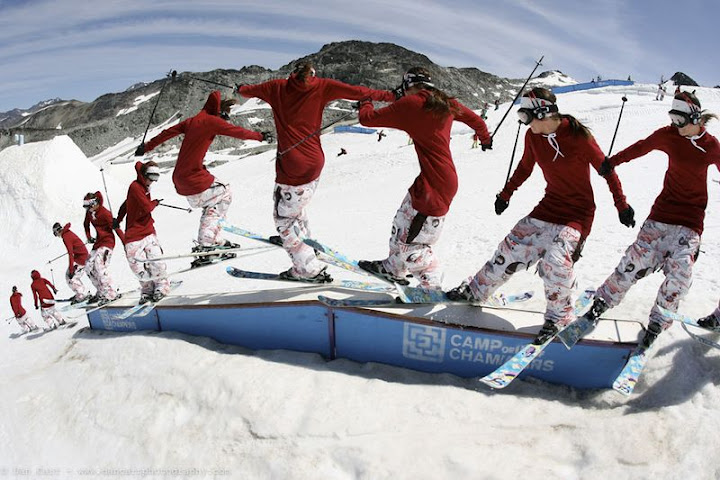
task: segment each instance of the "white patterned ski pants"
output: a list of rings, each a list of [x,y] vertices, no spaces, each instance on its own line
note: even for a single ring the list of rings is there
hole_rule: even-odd
[[[19,317],[15,317],[18,324],[22,329],[24,333],[29,331],[32,329],[37,328],[36,324],[29,317],[27,313]]]
[[[228,186],[215,181],[207,190],[198,194],[185,197],[192,208],[203,208],[198,233],[198,241],[201,246],[210,246],[223,243],[221,235],[221,227],[220,222],[226,218],[227,212],[232,201],[232,193]]]
[[[389,243],[389,255],[383,262],[384,267],[395,276],[403,278],[409,272],[419,280],[421,286],[428,288],[441,288],[442,278],[442,273],[439,262],[434,254],[432,246],[438,241],[444,225],[445,216],[429,216],[423,215],[412,207],[411,197],[408,193],[397,211],[393,221]]]
[[[86,297],[88,293],[88,291],[82,280],[82,277],[85,271],[86,265],[81,265],[75,264],[74,273],[72,279],[69,274],[69,268],[65,273],[65,278],[66,282],[71,289],[75,293],[75,297],[79,302]]]
[[[656,306],[660,306],[672,312],[676,312],[680,301],[687,293],[692,283],[692,271],[700,246],[700,235],[688,227],[663,223],[648,219],[639,231],[636,241],[628,247],[622,259],[614,271],[597,290],[597,294],[611,307],[618,305],[622,300],[629,289],[639,280],[656,271],[662,269],[666,278],[659,288],[655,303],[649,315],[649,321],[659,323],[665,330],[672,324],[672,320],[663,317]]]
[[[41,316],[48,326],[48,328],[53,328],[60,325],[61,323],[65,323],[65,319],[57,310],[55,306],[51,306],[46,308],[41,307]]]
[[[170,283],[167,277],[166,269],[166,265],[163,261],[147,262],[140,262],[135,259],[150,259],[163,255],[162,249],[155,234],[151,234],[138,241],[130,242],[125,245],[126,254],[130,268],[139,280],[142,294],[151,295],[156,291],[164,295],[168,293],[170,289]]]
[[[310,237],[309,221],[307,217],[306,208],[310,202],[320,181],[317,179],[309,183],[297,186],[293,186],[275,183],[274,192],[274,207],[273,216],[276,229],[282,240],[284,248],[293,262],[292,275],[303,277],[311,277],[316,275],[325,267],[317,258],[313,249],[304,243],[303,239]]]
[[[545,319],[561,325],[565,325],[575,320],[572,292],[576,283],[572,257],[578,245],[581,235],[579,231],[571,227],[542,221],[528,216],[520,220],[498,247],[492,258],[475,275],[467,280],[470,288],[476,298],[481,302],[487,300],[495,290],[508,280],[511,275],[520,270],[530,268],[533,264],[538,263],[538,273],[544,282],[545,294],[547,303],[545,315]]]
[[[108,247],[100,247],[97,249],[92,250],[89,256],[87,264],[87,274],[93,284],[97,290],[97,295],[110,300],[115,300],[117,293],[112,283],[112,279],[108,269],[112,256],[113,250]]]

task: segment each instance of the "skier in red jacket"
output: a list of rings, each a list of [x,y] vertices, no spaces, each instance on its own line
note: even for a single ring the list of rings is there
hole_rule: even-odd
[[[129,185],[126,202],[119,209],[117,221],[119,224],[127,215],[125,234],[125,249],[129,266],[139,280],[141,287],[141,294],[140,303],[145,303],[149,301],[157,301],[164,297],[170,291],[170,283],[167,277],[166,264],[160,261],[148,262],[137,261],[158,257],[164,253],[157,238],[152,216],[152,212],[161,200],[151,198],[150,191],[151,185],[159,179],[160,171],[156,163],[151,161],[144,164],[138,161],[135,166],[138,178]]]
[[[11,307],[15,316],[16,320],[24,333],[37,330],[39,327],[30,319],[22,305],[22,294],[17,291],[17,287],[13,285],[10,300]]]
[[[87,274],[96,289],[96,294],[98,305],[102,305],[117,298],[117,292],[114,286],[108,269],[112,256],[115,244],[115,235],[113,227],[113,218],[111,212],[103,206],[104,201],[101,192],[87,193],[83,200],[83,206],[86,210],[84,222],[85,233],[89,243],[94,244],[87,263]],[[90,227],[91,223],[95,229],[96,237],[91,236]],[[118,234],[122,234],[122,230],[118,230]]]
[[[421,286],[440,289],[442,273],[439,263],[433,252],[433,246],[439,239],[447,212],[458,188],[458,180],[450,149],[450,132],[453,122],[457,120],[471,127],[480,138],[483,151],[490,149],[492,142],[485,122],[472,111],[434,86],[429,72],[424,67],[411,68],[404,76],[402,86],[404,96],[391,105],[376,111],[370,101],[361,102],[359,118],[363,125],[371,127],[390,127],[406,131],[413,141],[420,166],[420,173],[410,188],[394,218],[391,232],[389,254],[385,260],[359,261],[361,268],[398,283],[407,284],[406,276],[409,272],[420,281]]]
[[[293,262],[293,267],[280,274],[287,278],[302,278],[320,283],[333,281],[326,271],[326,266],[316,258],[314,250],[302,242],[311,235],[306,210],[316,190],[325,160],[319,136],[324,108],[329,102],[339,99],[358,100],[369,97],[374,100],[391,102],[396,96],[390,91],[375,90],[359,86],[353,86],[334,80],[316,77],[312,63],[306,63],[297,67],[288,79],[278,79],[255,85],[238,85],[237,92],[244,97],[261,99],[272,107],[278,138],[278,153],[276,159],[276,174],[274,192],[274,222],[282,244]]]
[[[34,303],[36,309],[40,308],[42,317],[48,326],[45,330],[55,329],[60,325],[64,325],[66,322],[62,315],[55,308],[56,301],[53,294],[58,292],[56,287],[50,282],[41,276],[37,270],[32,270],[31,275],[32,280],[31,289],[33,293]]]
[[[639,344],[648,349],[660,333],[671,326],[672,320],[663,316],[658,306],[673,312],[677,311],[680,300],[685,297],[692,283],[692,270],[699,253],[708,198],[707,187],[707,170],[712,164],[720,171],[720,142],[705,129],[706,123],[717,115],[703,111],[700,102],[693,92],[681,92],[674,97],[669,113],[671,125],[658,129],[648,137],[633,144],[604,162],[601,173],[611,174],[617,166],[643,156],[654,150],[660,150],[668,155],[668,166],[662,191],[658,196],[634,243],[630,245],[614,271],[597,290],[592,309],[584,316],[593,322],[608,309],[618,305],[632,286],[639,280],[662,268],[665,277],[649,315],[649,325]],[[706,319],[703,326],[714,327],[713,319]]]
[[[65,278],[68,285],[73,291],[75,295],[71,302],[73,304],[84,301],[89,294],[88,290],[82,281],[82,276],[85,272],[88,255],[85,245],[75,233],[70,230],[71,223],[67,223],[64,227],[56,221],[52,228],[54,235],[62,238],[64,244],[67,250],[69,266],[65,274]]]
[[[564,326],[575,320],[572,295],[576,282],[574,264],[579,258],[584,241],[591,231],[595,209],[594,197],[590,177],[590,168],[599,170],[605,157],[588,129],[571,115],[560,114],[555,95],[545,88],[536,87],[523,95],[518,113],[520,121],[530,127],[525,136],[525,149],[518,167],[495,201],[495,213],[501,215],[508,206],[512,195],[530,176],[536,164],[540,167],[547,184],[544,197],[531,213],[519,221],[498,247],[494,254],[477,273],[446,294],[450,299],[483,302],[515,272],[538,263],[538,272],[545,285],[546,305],[545,322],[533,343],[542,344],[551,338]],[[633,209],[628,205],[617,175],[613,173],[605,177],[613,197],[622,224],[628,227],[635,226]]]
[[[203,209],[197,238],[198,246],[193,251],[213,250],[219,246],[226,247],[235,247],[239,246],[222,239],[220,222],[225,219],[232,199],[232,194],[228,184],[222,183],[209,173],[203,162],[205,154],[216,136],[221,135],[242,139],[262,141],[272,139],[270,134],[251,131],[232,124],[225,120],[222,115],[228,113],[235,99],[222,101],[220,91],[212,91],[203,108],[197,115],[163,131],[145,144],[141,144],[134,154],[138,156],[153,150],[158,145],[181,134],[184,136],[172,177],[177,193],[186,197],[190,207]],[[210,261],[210,256],[199,258],[195,263],[200,264],[204,261]]]

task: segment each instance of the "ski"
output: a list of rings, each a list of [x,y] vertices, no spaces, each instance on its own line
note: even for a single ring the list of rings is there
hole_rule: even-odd
[[[240,269],[231,266],[227,266],[226,270],[228,274],[234,277],[251,279],[264,280],[280,281],[298,283],[305,283],[317,285],[339,286],[345,288],[368,291],[389,293],[395,291],[394,287],[382,284],[375,284],[368,282],[344,280],[338,282],[324,283],[320,283],[300,278],[295,279],[283,278],[279,276],[281,274],[249,271]]]
[[[526,291],[508,295],[500,294],[491,296],[489,300],[483,303],[470,301],[458,301],[449,299],[444,291],[436,289],[428,289],[420,287],[413,287],[396,285],[401,303],[414,304],[446,304],[450,303],[467,304],[477,306],[492,306],[499,307],[514,303],[527,301],[533,297],[534,291]]]
[[[555,334],[543,343],[538,345],[533,343],[529,343],[498,368],[489,374],[480,379],[481,382],[495,389],[500,389],[506,387],[523,372],[526,367],[530,365],[557,336],[559,334]],[[583,296],[579,297],[575,304],[575,313],[576,315],[586,307],[590,302],[591,297]]]
[[[581,338],[593,329],[596,323],[589,320],[583,315],[578,318],[559,333],[558,337],[567,349],[571,349]],[[595,290],[591,289],[587,289],[577,298],[575,310],[580,311],[584,310],[584,307],[588,306],[594,298]]]
[[[325,305],[332,307],[371,307],[394,306],[399,306],[404,304],[398,298],[392,299],[335,299],[322,295],[318,295],[318,300]]]
[[[105,303],[101,305],[98,304],[84,305],[92,307],[83,311],[76,315],[68,315],[68,318],[77,318],[106,307],[112,305],[123,297],[138,290],[136,287],[135,289],[129,290],[123,292],[119,292],[115,299]]]
[[[682,327],[688,335],[692,338],[705,346],[713,348],[720,349],[720,344],[719,344],[708,339],[698,335],[690,331],[685,323],[681,323]],[[715,333],[719,333],[713,330],[711,330]],[[698,327],[701,328],[703,327]]]
[[[221,221],[221,228],[225,231],[247,238],[262,242],[276,247],[282,247],[282,245],[276,243],[270,240],[270,237],[266,237],[256,233],[249,231],[237,226],[231,224],[226,221]]]
[[[631,354],[626,364],[613,383],[613,389],[622,394],[628,396],[632,393],[636,385],[640,375],[646,364],[648,359],[647,352],[649,349],[639,345]]]
[[[66,305],[56,309],[60,312],[64,312],[72,310],[85,308],[85,307],[89,305],[89,299],[90,295],[88,295],[85,300],[72,304]]]
[[[663,316],[674,321],[678,321],[685,324],[701,329],[707,332],[720,333],[720,328],[716,330],[717,329],[706,328],[698,325],[697,320],[688,316],[673,312],[664,308],[660,306],[657,306],[658,309]]]
[[[192,252],[183,254],[167,255],[151,258],[147,258],[143,259],[139,258],[134,258],[138,262],[144,263],[179,259],[191,257],[200,257],[214,255],[225,255],[229,253],[234,253],[257,250],[267,250],[271,247],[258,247],[248,248],[236,247],[234,248],[218,248],[213,250],[197,252]]]
[[[156,302],[150,301],[140,304],[140,303],[126,310],[119,314],[112,317],[115,320],[123,320],[133,316],[143,317],[149,314],[154,309],[156,305],[164,299],[167,295]],[[181,281],[171,281],[170,288],[168,294],[183,283]]]

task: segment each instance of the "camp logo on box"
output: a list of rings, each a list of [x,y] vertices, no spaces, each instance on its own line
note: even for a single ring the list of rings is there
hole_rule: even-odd
[[[446,331],[442,328],[406,323],[404,324],[403,347],[403,357],[416,360],[431,362],[442,363],[445,355]]]

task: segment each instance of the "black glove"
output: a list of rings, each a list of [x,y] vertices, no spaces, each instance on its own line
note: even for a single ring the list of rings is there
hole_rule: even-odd
[[[69,269],[68,270],[68,278],[71,279],[74,277],[75,272],[75,268],[71,268]]]
[[[39,306],[35,305],[35,309],[38,310],[39,308]]]
[[[395,99],[396,101],[403,97],[405,92],[403,87],[401,83],[401,85],[390,91],[395,95]]]
[[[364,104],[368,103],[372,103],[371,99],[369,98],[364,98],[366,99],[362,99],[356,102],[352,105],[354,109],[359,110],[361,109]]]
[[[96,242],[96,238],[92,237],[89,237],[88,239],[88,243],[93,244]]]
[[[235,84],[235,92],[238,92],[239,93],[240,88],[244,86],[244,84],[238,83],[239,84]]]
[[[269,131],[268,131],[261,132],[264,141],[270,144],[275,142],[275,137],[273,133]]]
[[[221,118],[226,121],[230,121],[230,116],[228,112],[221,112],[220,115]]]
[[[495,203],[494,208],[495,206],[495,211],[497,215],[501,215],[506,209],[509,206],[509,202],[505,200],[498,194],[496,197]]]
[[[635,227],[634,212],[633,208],[629,204],[627,208],[619,212],[619,219],[622,224],[630,228]]]
[[[613,168],[614,168],[610,162],[608,157],[606,156],[599,169],[598,168],[598,172],[602,177],[606,176],[612,172]]]
[[[481,144],[481,147],[482,151],[492,150],[493,142],[491,137],[489,143],[483,144]]]
[[[143,156],[145,152],[145,144],[143,143],[141,143],[137,148],[134,154],[136,156]]]
[[[112,225],[113,229],[120,229],[120,223],[117,218],[113,218],[113,221]]]

